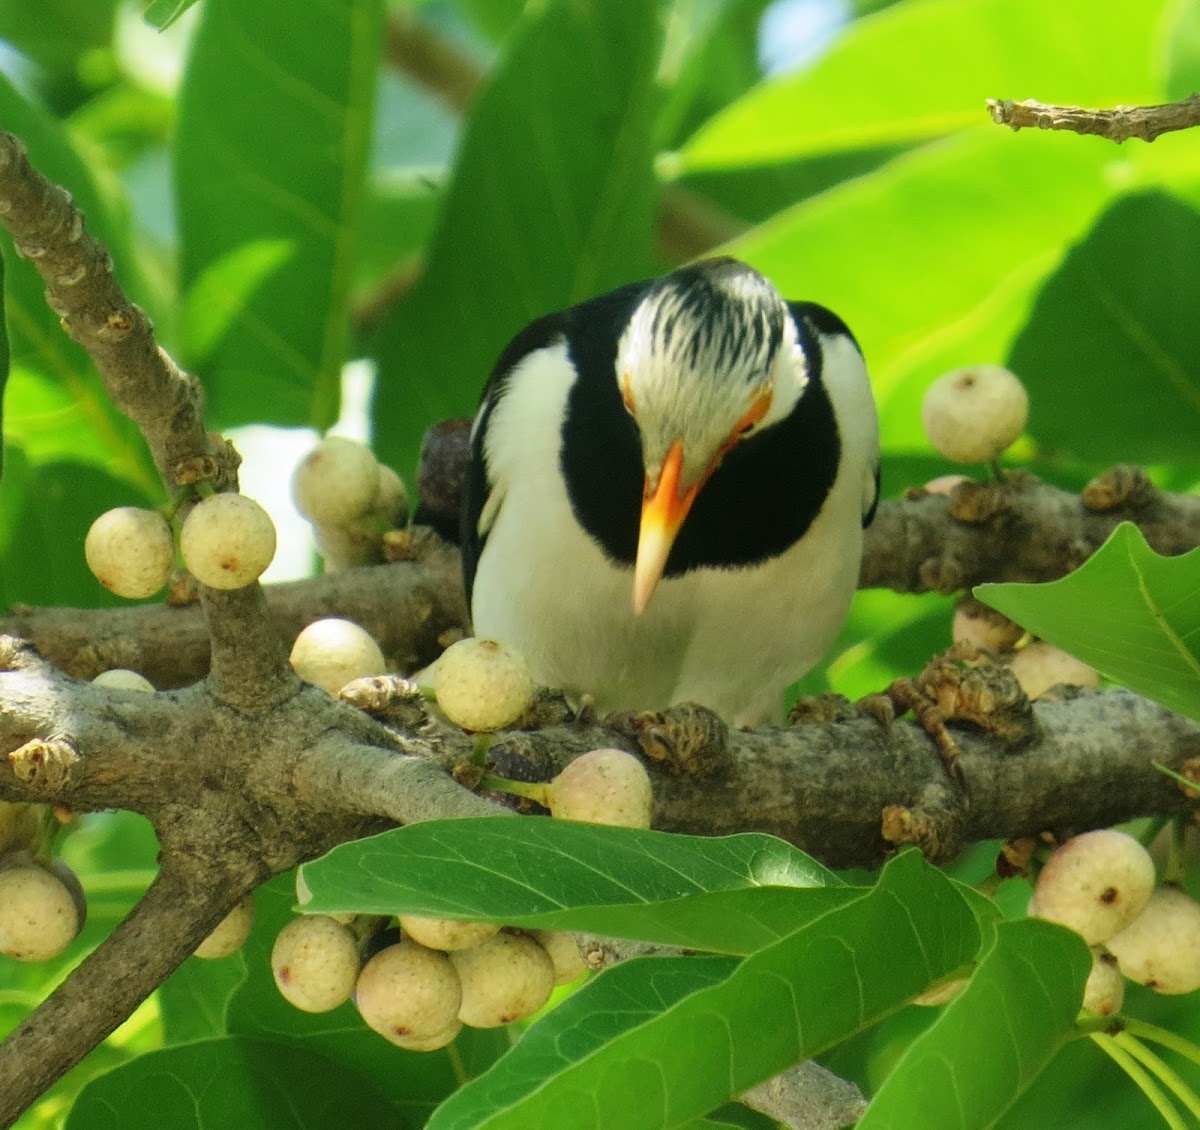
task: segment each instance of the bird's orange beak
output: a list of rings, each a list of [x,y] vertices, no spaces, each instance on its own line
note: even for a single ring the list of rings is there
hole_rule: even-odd
[[[635,614],[640,614],[646,607],[663,573],[672,545],[700,487],[699,483],[680,491],[680,478],[683,461],[683,447],[677,439],[670,447],[657,483],[647,480],[642,509],[634,578],[633,602]]]

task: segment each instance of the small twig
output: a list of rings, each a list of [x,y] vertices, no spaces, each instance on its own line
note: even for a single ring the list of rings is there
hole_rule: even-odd
[[[1025,127],[1069,131],[1081,134],[1102,136],[1119,144],[1129,138],[1138,138],[1150,143],[1163,133],[1200,126],[1200,94],[1193,94],[1183,101],[1158,105],[1134,107],[1119,106],[1109,109],[1096,109],[1048,104],[1033,100],[1020,101],[989,99],[986,104],[994,122],[1009,126],[1015,131]]]

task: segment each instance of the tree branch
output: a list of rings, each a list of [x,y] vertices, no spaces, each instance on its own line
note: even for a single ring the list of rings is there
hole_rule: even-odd
[[[141,428],[163,479],[173,489],[197,477],[198,470],[222,487],[235,481],[237,458],[228,444],[205,433],[201,416],[199,387],[155,342],[151,325],[144,312],[129,300],[112,275],[112,259],[104,247],[86,232],[83,218],[64,189],[48,181],[30,165],[23,145],[11,134],[0,132],[0,220],[12,235],[17,253],[32,262],[46,283],[46,302],[61,316],[64,329],[91,356],[115,405]]]
[[[916,489],[903,499],[884,501],[866,534],[859,586],[913,593],[937,591],[948,595],[987,581],[1047,582],[1065,575],[1088,558],[1123,520],[1136,523],[1156,552],[1172,556],[1200,546],[1200,496],[1159,492],[1136,467],[1120,466],[1098,477],[1078,496],[1020,472],[1010,472],[1003,482],[964,483],[949,497]],[[341,571],[313,579],[265,587],[275,633],[288,645],[308,622],[323,616],[342,616],[367,628],[399,671],[411,672],[437,656],[440,636],[468,624],[457,549],[433,539],[423,542],[420,560]],[[0,633],[30,639],[42,654],[68,673],[87,679],[110,667],[132,667],[161,689],[188,685],[208,673],[208,637],[203,619],[195,608],[145,605],[115,610],[25,609],[0,621]],[[459,486],[439,479],[438,507],[454,509]]]
[[[1066,130],[1080,134],[1101,136],[1119,144],[1132,137],[1151,142],[1164,133],[1200,126],[1200,94],[1193,94],[1181,102],[1139,107],[1120,106],[1110,109],[1086,109],[1080,107],[1048,104],[1032,100],[1019,101],[988,99],[987,106],[994,123],[1009,126],[1015,131],[1025,127],[1054,130]]]

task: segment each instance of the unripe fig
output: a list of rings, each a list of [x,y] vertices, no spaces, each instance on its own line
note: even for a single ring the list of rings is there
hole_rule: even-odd
[[[219,959],[233,954],[245,943],[251,931],[254,914],[254,904],[253,895],[246,895],[200,944],[193,953],[196,957],[206,959]]]
[[[1163,886],[1155,890],[1144,910],[1128,925],[1106,943],[1126,977],[1164,994],[1179,994],[1191,992],[1200,987],[1200,904],[1178,888]]]
[[[293,645],[290,655],[291,664],[299,676],[334,696],[349,682],[356,678],[386,673],[386,661],[378,645],[370,634],[353,622],[337,618],[325,618],[311,623],[300,632]]]
[[[497,641],[469,637],[452,644],[436,661],[433,672],[433,685],[439,707],[449,720],[464,729],[472,731],[493,731],[515,722],[534,701],[535,686],[525,661],[518,653]]]
[[[60,955],[78,934],[81,923],[75,899],[62,881],[48,870],[35,864],[25,864],[0,871],[0,953],[22,961],[45,961]]]
[[[1143,912],[1154,888],[1154,864],[1146,849],[1133,837],[1115,830],[1097,830],[1073,837],[1058,847],[1049,857],[1038,876],[1034,891],[1034,907],[1037,915],[1074,929],[1090,944],[1105,943]]]
[[[372,514],[390,526],[407,517],[408,499],[406,487],[400,475],[390,467],[379,464],[379,483],[377,495],[371,507]]]
[[[1086,1010],[1100,1016],[1108,1016],[1120,1011],[1124,998],[1124,982],[1121,971],[1116,960],[1108,950],[1102,947],[1093,947],[1093,966],[1086,983],[1082,1006]]]
[[[996,365],[976,365],[947,373],[934,382],[926,392],[922,405],[922,419],[927,436],[936,450],[951,461],[966,463],[988,462],[998,457],[1022,433],[1028,416],[1028,397],[1020,381],[1008,370]]]
[[[560,985],[570,983],[587,973],[589,969],[581,954],[573,933],[561,931],[535,930],[531,932],[533,937],[545,949],[551,960],[555,973],[555,984]]]
[[[212,588],[226,590],[242,588],[257,580],[270,564],[276,550],[276,531],[270,517],[256,501],[236,493],[220,493],[198,502],[185,519],[180,536],[180,549],[185,564],[196,580]]]
[[[355,990],[356,1005],[365,1022],[374,1030],[393,1040],[397,1038],[429,1038],[454,1027],[462,998],[460,981],[450,960],[445,954],[426,948],[408,938],[378,951],[365,965],[359,975]]]
[[[128,669],[114,668],[102,672],[92,679],[94,685],[110,688],[153,693],[156,689],[146,678],[137,672]]]
[[[271,964],[277,987],[286,1000],[299,1010],[315,1013],[330,1011],[351,998],[360,969],[358,946],[353,931],[326,915],[305,915],[292,920],[280,931],[273,946]]]
[[[150,597],[160,591],[166,583],[174,560],[174,543],[170,527],[162,515],[154,511],[131,507],[118,507],[97,517],[86,535],[84,549],[88,567],[104,586],[119,596],[134,599]]]
[[[403,932],[417,942],[429,948],[445,952],[468,948],[485,940],[499,931],[499,925],[482,922],[469,922],[413,915],[399,915],[398,920]]]
[[[356,525],[339,525],[323,523],[313,523],[313,532],[317,547],[321,555],[327,572],[383,562],[382,537],[379,532]]]
[[[75,903],[78,925],[76,931],[77,935],[83,928],[87,921],[88,907],[85,891],[77,875],[69,865],[59,858],[52,858],[47,865],[48,870],[61,881]]]
[[[1009,652],[1025,634],[1024,629],[1004,615],[972,598],[968,598],[959,602],[955,609],[952,627],[952,637],[955,643],[963,643],[999,653]]]
[[[449,956],[462,984],[462,999],[458,1017],[464,1024],[478,1028],[497,1027],[530,1016],[545,1004],[554,988],[555,978],[553,963],[543,947],[527,935],[502,932],[472,948],[453,952]]]
[[[640,760],[620,749],[598,749],[581,755],[568,764],[548,786],[549,804],[552,815],[558,818],[637,828],[649,828],[653,809],[653,795],[650,779]]]
[[[454,1040],[461,1031],[463,1026],[461,1021],[455,1020],[451,1025],[439,1032],[422,1036],[417,1035],[405,1036],[389,1033],[382,1033],[393,1044],[405,1050],[420,1052],[434,1051],[447,1046]]]
[[[380,492],[381,479],[377,460],[370,448],[356,440],[330,435],[322,440],[296,467],[292,480],[292,496],[298,511],[311,521],[332,524],[346,524],[366,514],[372,507]]]
[[[1063,650],[1044,641],[1034,641],[1014,654],[1009,665],[1029,699],[1039,698],[1053,687],[1062,684],[1083,687],[1099,687],[1099,676],[1094,669]]]

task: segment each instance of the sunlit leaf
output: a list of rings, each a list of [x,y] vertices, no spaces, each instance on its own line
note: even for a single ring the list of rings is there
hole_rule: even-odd
[[[1200,720],[1200,549],[1170,559],[1154,553],[1137,527],[1123,522],[1098,551],[1070,575],[1046,584],[988,584],[975,587],[975,595],[1034,633],[1072,653],[1107,676],[1187,716]]]
[[[468,114],[456,164],[419,283],[380,331],[375,347],[380,372],[375,404],[376,442],[382,458],[398,467],[414,464],[420,435],[432,421],[473,412],[486,377],[504,344],[531,319],[651,272],[653,78],[662,36],[657,2],[576,4],[570,0],[554,0],[543,6],[531,5]]]
[[[629,1130],[680,1125],[798,1061],[807,1058],[895,1009],[905,998],[974,957],[980,940],[975,919],[949,882],[912,851],[887,866],[875,890],[831,911],[739,963],[729,958],[644,958],[620,964],[592,981],[527,1031],[518,1045],[483,1076],[459,1089],[432,1117],[429,1130],[493,1130],[542,1127],[558,1130]]]
[[[854,896],[832,873],[786,842],[757,833],[726,837],[695,837],[543,819],[504,820],[484,819],[423,822],[341,846],[300,870],[307,911],[355,910],[368,913],[410,913],[560,929],[584,930],[720,952],[745,953],[778,939],[803,922]]]
[[[181,279],[195,316],[212,305],[218,316],[203,313],[203,324],[186,328],[184,339],[202,346],[209,409],[224,426],[268,419],[275,423],[328,426],[337,415],[341,367],[346,358],[347,314],[371,125],[382,16],[382,0],[337,0],[303,6],[211,0],[202,9],[180,98],[175,169],[181,243]],[[265,258],[256,251],[253,276],[232,284],[233,268],[249,249],[275,249]]]
[[[1200,319],[1193,317],[1192,293],[1200,260],[1200,212],[1163,192],[1124,196],[1111,206],[1042,288],[1027,323],[1013,345],[1008,363],[1041,396],[1034,398],[1029,429],[1036,440],[1049,449],[1099,461],[1113,458],[1113,427],[1120,426],[1122,460],[1145,463],[1197,457],[1195,437],[1200,431]]]
[[[766,80],[705,125],[676,157],[681,168],[700,168],[786,160],[807,154],[914,142],[942,136],[984,121],[986,99],[1036,97],[1044,101],[1089,106],[1158,101],[1161,93],[1157,59],[1159,27],[1165,5],[1159,0],[1108,4],[1103,19],[1096,19],[1091,0],[1062,0],[1049,6],[1040,0],[914,0],[852,24],[823,58],[811,67]]]

